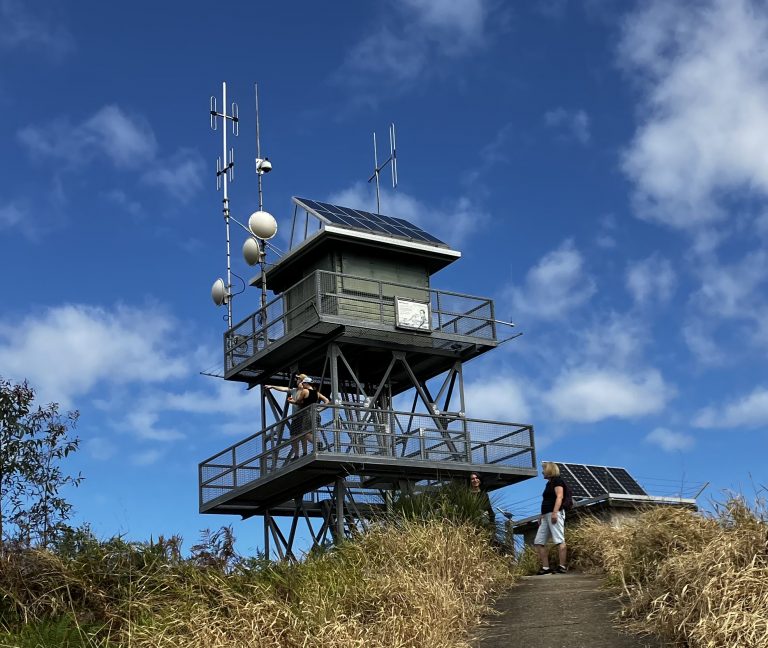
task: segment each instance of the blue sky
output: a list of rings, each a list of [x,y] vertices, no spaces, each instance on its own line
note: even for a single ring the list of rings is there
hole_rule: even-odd
[[[524,336],[465,366],[470,415],[535,424],[540,458],[623,466],[659,491],[710,481],[709,495],[766,484],[768,405],[768,251],[768,4],[743,0],[680,2],[398,0],[376,3],[94,3],[0,0],[0,138],[0,235],[4,296],[0,319],[0,375],[29,379],[43,399],[81,410],[82,449],[70,461],[87,479],[72,495],[80,520],[90,521],[99,534],[140,538],[180,532],[191,545],[200,528],[233,522],[244,551],[255,550],[261,538],[258,522],[197,514],[197,462],[256,430],[258,394],[199,373],[219,364],[224,321],[209,299],[210,284],[225,271],[223,222],[213,173],[222,143],[208,127],[208,101],[225,79],[242,121],[230,198],[233,214],[244,220],[257,206],[252,84],[260,88],[263,151],[275,165],[265,182],[265,206],[281,223],[276,245],[284,245],[294,195],[358,206],[371,206],[372,130],[384,141],[388,122],[397,123],[400,186],[383,197],[382,212],[412,220],[462,251],[464,258],[433,277],[433,287],[495,298],[498,318],[514,320]],[[499,502],[520,514],[543,485],[537,479],[499,493]],[[236,320],[256,309],[258,294],[244,294],[234,305]],[[239,255],[240,235],[234,234],[234,271],[252,276]]]

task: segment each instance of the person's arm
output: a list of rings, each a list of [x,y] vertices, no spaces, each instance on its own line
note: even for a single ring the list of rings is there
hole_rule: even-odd
[[[320,402],[322,406],[328,405],[331,402],[328,398],[318,391],[318,399]]]
[[[563,499],[564,495],[564,490],[563,486],[555,486],[556,502],[555,500],[554,508],[551,514],[551,518],[553,523],[557,522],[558,513],[562,504]]]
[[[279,386],[269,385],[264,385],[265,389],[269,390],[273,390],[286,393],[290,393],[292,388]]]

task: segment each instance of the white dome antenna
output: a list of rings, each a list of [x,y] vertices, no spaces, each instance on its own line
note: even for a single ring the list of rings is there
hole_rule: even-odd
[[[244,242],[242,251],[244,259],[249,266],[253,266],[260,262],[262,252],[258,241],[254,238],[249,238]]]
[[[216,306],[220,306],[225,303],[229,304],[229,295],[223,279],[219,277],[213,284],[211,290],[211,296],[212,300]]]
[[[248,221],[248,227],[252,234],[258,239],[267,240],[273,238],[277,232],[277,223],[274,217],[270,213],[260,210],[251,214]]]

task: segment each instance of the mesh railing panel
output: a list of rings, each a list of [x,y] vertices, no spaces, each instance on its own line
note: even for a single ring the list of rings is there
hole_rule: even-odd
[[[260,309],[231,328],[225,335],[225,370],[230,371],[247,361],[270,344],[295,331],[301,331],[321,316],[347,319],[361,325],[367,322],[377,326],[396,327],[395,297],[429,303],[431,311],[431,331],[443,334],[496,340],[496,333],[492,301],[488,299],[426,288],[325,271],[316,271],[288,289],[266,306],[266,314]]]
[[[532,428],[527,425],[469,419],[452,415],[433,415],[364,408],[357,406],[313,406],[276,423],[207,460],[200,465],[200,489],[202,502],[206,503],[234,489],[242,487],[283,469],[292,458],[307,451],[321,458],[325,456],[363,462],[367,458],[384,458],[402,463],[404,469],[417,463],[456,463],[476,465],[493,465],[523,469],[535,469]]]

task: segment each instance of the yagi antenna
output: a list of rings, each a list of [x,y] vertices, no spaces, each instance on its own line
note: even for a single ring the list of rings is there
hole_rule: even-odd
[[[228,197],[228,182],[234,181],[234,148],[227,149],[227,120],[231,122],[233,136],[237,136],[239,131],[238,107],[236,103],[231,103],[231,113],[227,114],[226,82],[222,82],[222,112],[217,112],[216,97],[211,96],[210,103],[210,125],[213,130],[217,130],[219,117],[223,122],[222,135],[222,156],[217,159],[216,172],[217,191],[223,187],[223,205],[222,209],[225,222],[226,236],[226,257],[227,273],[226,286],[222,287],[223,280],[217,280],[212,289],[212,297],[218,306],[226,302],[227,308],[228,329],[232,327],[232,307],[231,303],[232,291],[230,245],[230,217]]]
[[[380,213],[380,197],[379,174],[390,163],[392,179],[392,184],[393,190],[397,185],[397,166],[396,147],[395,126],[392,122],[389,127],[390,155],[379,167],[378,158],[376,136],[375,131],[373,135],[374,161],[374,172],[368,180],[369,183],[375,179],[376,189],[377,213]]]

